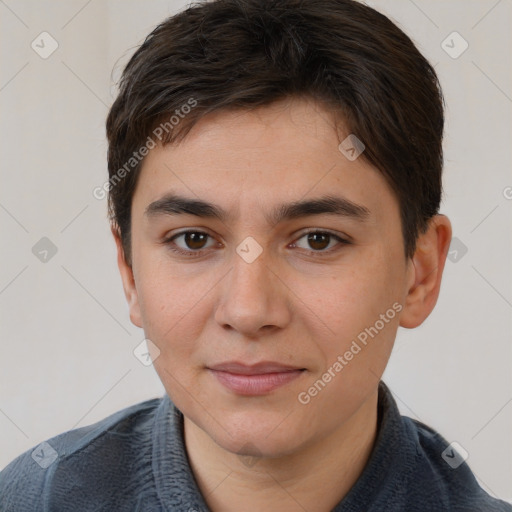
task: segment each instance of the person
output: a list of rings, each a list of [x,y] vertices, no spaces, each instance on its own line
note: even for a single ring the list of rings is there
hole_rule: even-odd
[[[401,415],[387,386],[381,380],[399,327],[412,329],[423,323],[436,304],[451,236],[450,219],[439,213],[442,185],[443,96],[435,71],[410,40],[392,21],[372,8],[352,0],[216,0],[194,4],[155,27],[124,68],[119,94],[107,117],[109,180],[97,193],[107,192],[120,272],[132,322],[145,331],[147,353],[166,390],[165,396],[128,407],[93,425],[63,433],[16,458],[0,475],[0,510],[97,511],[340,511],[512,511],[512,506],[487,494],[477,483],[461,451],[428,426]]]

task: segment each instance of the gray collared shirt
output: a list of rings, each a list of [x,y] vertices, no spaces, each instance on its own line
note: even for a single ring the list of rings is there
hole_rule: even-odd
[[[183,435],[183,416],[166,394],[163,398],[149,400],[120,411],[93,425],[66,432],[49,440],[19,456],[0,473],[0,512],[54,511],[58,512],[75,511],[205,512],[209,510],[199,490],[188,462]],[[389,389],[381,381],[379,389],[378,414],[378,432],[375,445],[364,471],[344,499],[335,507],[334,512],[438,512],[442,511],[465,512],[512,512],[512,505],[489,496],[478,484],[468,466],[440,435],[420,422],[401,416]]]

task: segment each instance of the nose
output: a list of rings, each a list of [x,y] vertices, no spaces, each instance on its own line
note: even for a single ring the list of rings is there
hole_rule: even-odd
[[[235,253],[231,270],[220,284],[219,291],[220,295],[215,314],[215,319],[218,324],[225,329],[231,329],[249,337],[254,337],[259,335],[264,331],[267,335],[271,330],[284,328],[291,320],[290,291],[280,277],[277,267],[269,262],[264,251],[256,260],[249,263]]]

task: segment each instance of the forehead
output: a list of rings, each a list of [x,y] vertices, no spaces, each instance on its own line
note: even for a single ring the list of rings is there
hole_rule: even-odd
[[[398,209],[397,201],[383,176],[362,157],[351,161],[339,148],[340,144],[349,134],[324,106],[311,100],[287,100],[249,111],[222,111],[209,114],[199,121],[181,142],[158,146],[150,151],[143,163],[134,198],[134,208],[146,209],[148,205],[171,193],[192,198],[200,198],[212,203],[222,204],[223,209],[236,215],[243,208],[275,209],[276,203],[291,202],[310,197],[329,196],[341,196],[377,215],[391,208]]]

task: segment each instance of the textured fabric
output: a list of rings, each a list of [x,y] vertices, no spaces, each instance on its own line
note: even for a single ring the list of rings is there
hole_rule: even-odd
[[[0,512],[56,511],[88,511],[201,512],[209,510],[199,491],[189,465],[183,441],[183,415],[165,395],[162,399],[150,400],[125,409],[93,425],[64,433],[24,453],[8,465],[0,474]],[[454,469],[441,457],[448,444],[445,439],[424,424],[400,415],[396,404],[387,387],[382,382],[379,389],[378,434],[373,452],[360,478],[334,511],[339,512],[438,512],[443,511],[466,512],[512,512],[512,506],[502,501],[493,499],[480,488],[465,462]]]

